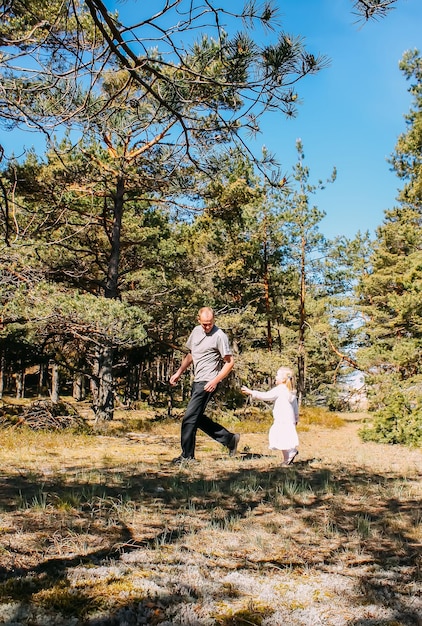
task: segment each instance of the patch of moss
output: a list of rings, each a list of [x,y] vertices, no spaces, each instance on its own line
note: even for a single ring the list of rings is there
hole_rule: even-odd
[[[251,602],[248,607],[225,615],[215,615],[213,616],[219,626],[261,626],[264,620],[273,614],[274,610],[266,605],[262,605]]]
[[[48,587],[52,583],[47,576],[26,576],[22,577],[10,578],[0,583],[0,601],[4,601],[17,600],[23,602],[27,602],[39,591]]]
[[[33,602],[47,611],[53,611],[58,612],[62,615],[68,617],[82,617],[86,615],[90,612],[100,607],[102,601],[80,591],[70,587],[66,581],[61,581],[50,588],[44,589],[33,595]]]

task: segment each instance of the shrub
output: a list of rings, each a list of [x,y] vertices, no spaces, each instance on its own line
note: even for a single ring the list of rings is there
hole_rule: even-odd
[[[416,447],[422,443],[422,399],[414,400],[413,401],[402,393],[397,392],[385,397],[383,401],[383,406],[375,412],[371,423],[363,427],[359,433],[363,441],[373,441],[392,444],[399,444]]]

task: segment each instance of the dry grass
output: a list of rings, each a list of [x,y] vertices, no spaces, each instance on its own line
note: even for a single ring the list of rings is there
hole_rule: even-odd
[[[209,438],[198,435],[198,464],[178,469],[169,462],[179,451],[179,422],[166,420],[145,410],[118,414],[116,421],[100,433],[84,434],[35,432],[19,428],[0,430],[0,623],[32,625],[127,625],[144,624],[208,626],[282,626],[399,626],[421,624],[421,488],[422,460],[420,451],[360,442],[357,432],[364,415],[331,416],[320,412],[301,416],[299,461],[287,469],[280,466],[281,457],[266,448],[270,415],[251,411],[228,416],[235,430],[242,433],[239,456],[232,458]]]

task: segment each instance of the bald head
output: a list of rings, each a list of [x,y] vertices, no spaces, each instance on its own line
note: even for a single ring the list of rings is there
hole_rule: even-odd
[[[198,320],[202,327],[205,332],[210,333],[214,326],[214,312],[212,308],[208,307],[202,307],[198,313]]]
[[[215,315],[214,311],[212,308],[208,307],[203,307],[199,309],[198,316],[199,317],[204,314],[209,315],[207,316],[211,315],[214,320]]]

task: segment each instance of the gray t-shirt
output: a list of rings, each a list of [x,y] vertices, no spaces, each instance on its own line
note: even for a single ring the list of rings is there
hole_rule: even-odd
[[[194,368],[194,382],[210,381],[217,376],[222,367],[224,357],[232,354],[227,335],[220,329],[215,324],[209,334],[206,333],[200,324],[193,329],[186,344],[192,355]]]

